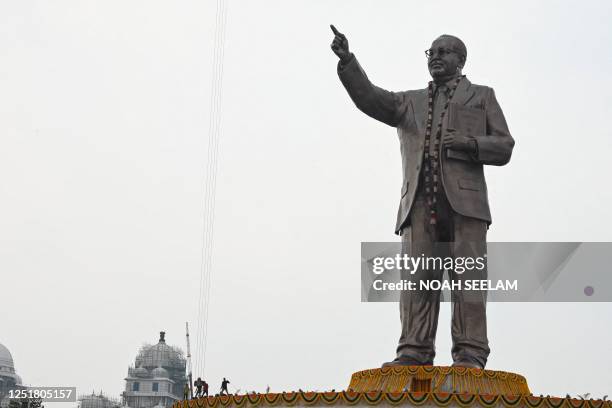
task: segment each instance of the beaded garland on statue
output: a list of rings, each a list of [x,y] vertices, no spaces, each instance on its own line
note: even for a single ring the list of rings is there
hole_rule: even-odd
[[[436,205],[440,173],[440,160],[439,155],[442,124],[449,104],[460,81],[465,76],[462,75],[457,77],[451,89],[447,100],[440,114],[440,119],[436,129],[434,140],[434,153],[432,158],[430,154],[431,136],[432,132],[434,99],[433,96],[433,83],[431,80],[428,85],[428,111],[423,158],[425,175],[425,190],[430,217],[429,224],[435,225],[437,221]]]

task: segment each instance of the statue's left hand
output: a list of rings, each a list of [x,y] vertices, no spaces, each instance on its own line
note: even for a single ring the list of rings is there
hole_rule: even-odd
[[[453,131],[449,129],[449,133],[448,133],[443,136],[442,143],[444,148],[450,148],[450,149],[463,151],[471,153],[475,153],[475,149],[476,145],[474,139],[467,136],[461,132]]]

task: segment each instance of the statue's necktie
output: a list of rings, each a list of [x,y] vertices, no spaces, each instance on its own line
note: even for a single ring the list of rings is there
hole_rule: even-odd
[[[429,212],[429,222],[433,227],[437,222],[436,207],[437,197],[441,176],[440,159],[439,155],[441,142],[442,124],[447,108],[460,81],[463,76],[458,76],[455,80],[447,96],[444,90],[449,88],[441,84],[434,93],[433,84],[431,81],[428,87],[428,116],[425,139],[423,163],[425,172],[425,191]]]
[[[445,105],[448,98],[448,87],[445,85],[439,85],[435,93],[434,101],[433,119],[432,130],[435,132],[439,124],[441,119],[440,115],[443,110]],[[435,143],[431,143],[430,157],[434,157],[435,151],[434,153]]]

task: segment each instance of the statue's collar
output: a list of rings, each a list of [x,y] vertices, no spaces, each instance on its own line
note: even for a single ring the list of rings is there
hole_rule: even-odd
[[[432,81],[434,90],[436,90],[438,87],[443,85],[447,87],[447,88],[451,88],[459,75],[455,75],[446,80],[437,81],[435,80]]]

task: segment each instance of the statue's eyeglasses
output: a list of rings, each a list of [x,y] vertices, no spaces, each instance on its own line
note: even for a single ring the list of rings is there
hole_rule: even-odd
[[[463,55],[462,54],[455,50],[443,47],[440,47],[436,49],[431,49],[425,50],[425,54],[428,59],[431,59],[436,53],[440,56],[443,57],[443,56],[451,53],[455,53],[459,55]]]

